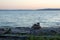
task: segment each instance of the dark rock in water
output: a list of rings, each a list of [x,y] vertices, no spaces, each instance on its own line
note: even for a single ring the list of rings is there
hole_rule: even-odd
[[[40,23],[36,23],[38,24],[35,24],[31,27],[34,29],[40,29],[41,28]]]

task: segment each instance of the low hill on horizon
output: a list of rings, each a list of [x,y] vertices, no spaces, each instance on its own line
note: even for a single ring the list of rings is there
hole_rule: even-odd
[[[60,10],[60,8],[48,8],[44,9],[37,9],[38,11],[41,10]]]

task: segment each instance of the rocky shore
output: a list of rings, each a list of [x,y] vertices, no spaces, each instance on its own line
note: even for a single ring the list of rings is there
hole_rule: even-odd
[[[60,36],[60,27],[55,28],[51,27],[44,27],[42,28],[39,24],[39,23],[35,24],[30,28],[28,27],[4,27],[0,28],[0,40],[26,40],[30,38],[28,37],[32,35],[35,36],[44,36],[46,37],[51,36],[49,37],[57,35]]]

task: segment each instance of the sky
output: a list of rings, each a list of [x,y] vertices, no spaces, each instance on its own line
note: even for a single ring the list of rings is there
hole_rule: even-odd
[[[50,8],[60,8],[60,0],[0,0],[0,9],[37,9]]]

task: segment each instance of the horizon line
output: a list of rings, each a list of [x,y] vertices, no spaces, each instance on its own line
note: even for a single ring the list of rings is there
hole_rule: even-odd
[[[1,10],[31,10],[42,9],[60,9],[60,8],[39,8],[33,9],[29,9],[25,8],[27,9],[0,9]]]

